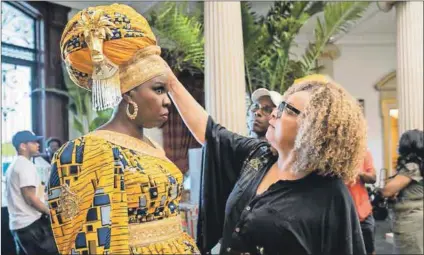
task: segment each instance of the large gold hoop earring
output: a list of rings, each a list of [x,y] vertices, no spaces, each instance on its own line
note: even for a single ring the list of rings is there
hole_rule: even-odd
[[[138,111],[138,105],[133,101],[129,101],[127,105],[126,112],[127,115],[129,119],[134,120],[136,118]],[[131,114],[129,110],[129,105],[131,104],[133,106],[134,110],[135,111]]]

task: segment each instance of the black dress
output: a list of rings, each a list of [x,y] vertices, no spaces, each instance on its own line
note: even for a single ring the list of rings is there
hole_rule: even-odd
[[[325,177],[312,173],[301,179],[293,181],[280,181],[270,186],[268,190],[257,197],[256,193],[257,187],[266,173],[277,159],[271,152],[268,144],[256,139],[244,137],[230,132],[209,118],[206,133],[206,141],[202,173],[202,183],[197,242],[202,253],[208,253],[221,238],[221,254],[239,254],[243,253],[258,254],[366,254],[358,218],[351,198],[342,180],[332,177]]]

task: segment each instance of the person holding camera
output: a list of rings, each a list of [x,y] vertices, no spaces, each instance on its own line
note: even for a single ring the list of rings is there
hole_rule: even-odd
[[[396,173],[387,183],[381,192],[384,197],[391,198],[396,197],[396,202],[393,207],[394,216],[393,223],[393,227],[395,250],[395,254],[423,254],[423,197],[424,193],[423,191],[424,183],[423,179],[424,163],[423,156],[424,158],[424,133],[420,130],[416,129],[407,131],[402,134],[399,143],[399,157],[397,162]]]

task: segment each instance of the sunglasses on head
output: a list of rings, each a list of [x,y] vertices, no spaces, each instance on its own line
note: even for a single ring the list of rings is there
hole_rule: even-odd
[[[278,107],[276,118],[280,118],[281,117],[284,110],[290,115],[296,115],[296,116],[300,114],[302,112],[293,106],[283,101]]]
[[[266,116],[271,114],[275,107],[274,107],[267,105],[262,106],[258,103],[253,103],[250,107],[250,111],[255,112],[259,110],[261,110],[264,115],[266,115]]]

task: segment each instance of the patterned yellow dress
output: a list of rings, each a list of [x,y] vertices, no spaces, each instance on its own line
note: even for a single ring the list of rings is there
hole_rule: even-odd
[[[166,158],[164,151],[158,146],[153,147],[142,141],[123,134],[104,130],[99,130],[64,144],[56,154],[52,164],[52,171],[49,183],[49,204],[52,221],[52,228],[58,249],[61,254],[188,254],[199,253],[194,241],[189,235],[182,231],[181,219],[178,207],[182,189],[182,175],[178,168]]]

